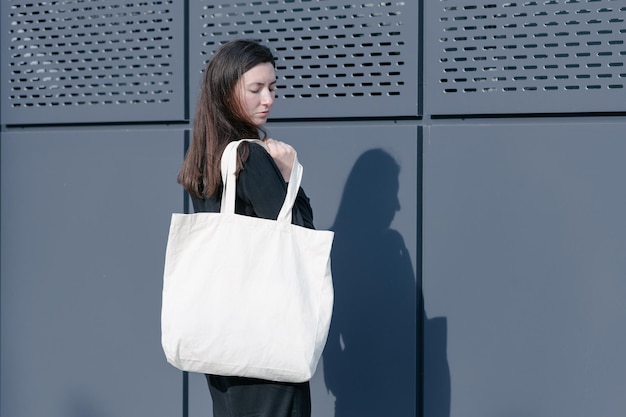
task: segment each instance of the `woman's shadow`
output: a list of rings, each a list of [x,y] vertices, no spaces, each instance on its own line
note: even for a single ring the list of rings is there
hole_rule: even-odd
[[[413,417],[422,415],[421,372],[421,354],[417,349],[421,344],[422,322],[429,326],[422,309],[420,281],[416,279],[411,260],[401,233],[390,228],[395,215],[401,208],[398,196],[399,186],[399,166],[389,154],[380,149],[371,149],[362,154],[356,162],[348,178],[336,218],[332,229],[335,233],[331,260],[335,293],[335,302],[332,323],[323,357],[325,384],[335,397],[335,417]],[[434,407],[424,415],[431,417],[449,417],[449,375],[445,375],[443,385],[448,381],[447,393],[442,392],[443,407]],[[444,346],[437,346],[435,350],[445,349],[445,336],[442,341]],[[445,319],[436,321],[445,327]],[[447,362],[441,371],[447,372]],[[445,361],[445,353],[439,358]]]

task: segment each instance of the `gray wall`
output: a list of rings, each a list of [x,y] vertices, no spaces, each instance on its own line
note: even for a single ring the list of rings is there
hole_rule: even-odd
[[[210,398],[203,376],[182,373],[167,364],[160,348],[160,297],[164,250],[170,213],[186,210],[185,197],[175,180],[190,130],[200,71],[218,44],[236,37],[261,38],[278,52],[279,95],[268,128],[271,136],[294,144],[305,169],[303,184],[312,201],[317,227],[336,230],[333,258],[336,305],[329,344],[311,386],[315,417],[446,416],[619,416],[626,410],[626,371],[623,360],[626,284],[626,197],[621,182],[626,175],[625,6],[616,0],[503,3],[451,0],[427,2],[353,2],[333,0],[257,2],[153,1],[38,2],[14,0],[0,3],[0,157],[1,205],[0,334],[0,416],[5,417],[60,416],[211,416]]]
[[[180,413],[181,389],[179,372],[164,365],[160,342],[160,278],[162,271],[163,242],[167,235],[165,227],[171,211],[180,210],[182,193],[172,180],[180,164],[182,132],[144,129],[110,130],[56,128],[44,131],[2,132],[1,165],[2,193],[1,320],[1,416],[61,416],[72,417],[95,416],[174,415]]]
[[[624,187],[626,146],[623,123],[602,120],[587,122],[551,122],[432,126],[424,142],[424,217],[423,254],[424,295],[427,313],[447,318],[447,355],[451,378],[451,416],[472,414],[491,416],[515,415],[532,416],[619,416],[626,410],[626,365],[622,358],[626,345],[624,332],[626,281],[626,223],[623,218],[626,207]]]

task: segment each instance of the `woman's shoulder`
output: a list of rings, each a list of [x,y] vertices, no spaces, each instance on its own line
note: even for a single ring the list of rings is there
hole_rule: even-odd
[[[248,142],[249,150],[249,154],[245,164],[253,164],[263,166],[263,165],[272,164],[273,162],[272,158],[265,147],[261,144],[257,142]]]
[[[246,143],[248,143],[251,155],[253,152],[257,155],[269,155],[265,146],[257,141],[249,141]]]
[[[284,183],[282,179],[282,175],[272,157],[263,145],[256,142],[248,142],[249,148],[248,156],[243,165],[243,169],[240,171],[239,178],[245,181],[249,180],[254,181],[262,181],[266,186],[273,182],[273,178],[275,177],[281,181],[275,182],[283,187]]]

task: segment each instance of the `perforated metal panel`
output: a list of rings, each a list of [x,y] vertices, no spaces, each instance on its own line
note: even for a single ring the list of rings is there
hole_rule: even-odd
[[[626,3],[622,0],[558,0],[507,2],[468,0],[439,0],[425,2],[425,48],[425,80],[427,84],[425,95],[425,109],[436,114],[515,113],[621,111],[626,110],[626,44]]]
[[[277,53],[278,99],[271,117],[410,116],[418,113],[418,65],[417,43],[418,1],[388,1],[376,2],[365,0],[358,2],[342,0],[278,0],[250,1],[206,0],[191,3],[191,99],[194,106],[200,72],[214,51],[222,43],[235,38],[250,38],[262,40]]]
[[[29,123],[145,121],[183,119],[185,106],[184,35],[184,2],[171,0],[134,1],[93,0],[40,1],[26,0],[2,0],[2,123]]]

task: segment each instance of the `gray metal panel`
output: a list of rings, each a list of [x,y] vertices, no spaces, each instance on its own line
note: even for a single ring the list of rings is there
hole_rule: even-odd
[[[304,169],[303,186],[313,206],[316,228],[336,231],[332,260],[336,298],[331,335],[321,363],[311,383],[314,417],[357,415],[361,417],[416,417],[417,386],[416,357],[416,298],[417,226],[418,128],[415,124],[364,123],[326,123],[274,124],[268,126],[271,136],[294,145]],[[190,417],[206,416],[211,405],[205,379],[193,375],[190,385]],[[337,214],[340,206],[347,208],[356,228]],[[399,175],[385,169],[392,158],[400,167]],[[343,351],[333,350],[340,347],[340,341],[332,335],[342,334]]]
[[[183,132],[171,130],[110,130],[1,132],[1,334],[0,415],[13,417],[124,416],[176,416],[181,412],[181,373],[167,364],[160,346],[160,308],[163,263],[170,213],[182,209],[182,192],[175,179],[183,153]]]
[[[137,2],[109,0],[37,2],[27,0],[2,1],[1,10],[2,44],[1,123],[29,124],[60,123],[124,122],[181,120],[185,119],[184,2],[171,0],[156,0]]]
[[[191,109],[195,104],[200,73],[211,55],[222,43],[235,38],[252,38],[264,41],[277,53],[278,99],[272,117],[279,118],[401,116],[415,116],[418,112],[418,5],[417,1],[399,2],[357,2],[344,0],[252,1],[241,2],[225,1],[218,2],[205,0],[190,3],[190,63]]]
[[[423,284],[426,312],[447,320],[448,357],[451,379],[451,417],[480,416],[619,416],[626,410],[626,334],[623,330],[626,319],[626,220],[626,194],[624,190],[626,143],[624,132],[626,124],[622,123],[554,123],[432,126],[424,140],[423,244]],[[425,401],[430,401],[429,383],[438,376],[429,368],[430,358],[426,350]],[[426,328],[425,341],[433,337]]]
[[[433,114],[477,114],[567,112],[613,112],[626,110],[626,70],[624,63],[626,52],[626,8],[622,1],[608,0],[581,1],[563,0],[513,2],[498,3],[488,0],[439,0],[425,3],[425,110]]]

